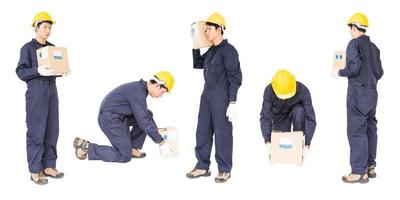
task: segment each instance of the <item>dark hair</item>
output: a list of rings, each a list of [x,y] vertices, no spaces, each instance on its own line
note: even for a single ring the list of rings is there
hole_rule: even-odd
[[[158,83],[154,80],[153,80],[148,81],[152,84],[156,84]]]
[[[216,31],[218,28],[221,28],[221,33],[223,36],[224,30],[225,29],[221,26],[217,24],[209,22],[206,22],[206,26],[207,25],[215,27]]]
[[[51,24],[52,26],[53,22],[51,21],[42,21],[38,23],[36,27],[37,28],[39,28],[40,25],[45,22]]]
[[[356,27],[357,30],[361,32],[366,33],[366,29],[360,28],[356,25],[352,24],[349,24],[349,26],[350,28],[355,27]]]

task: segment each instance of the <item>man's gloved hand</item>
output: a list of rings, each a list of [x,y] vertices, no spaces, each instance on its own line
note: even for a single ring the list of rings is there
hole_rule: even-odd
[[[161,143],[160,144],[159,148],[161,157],[167,159],[172,157],[173,156],[172,149],[170,144],[164,141]]]
[[[68,71],[61,74],[62,77],[66,77],[70,75],[71,71]]]
[[[269,160],[271,160],[271,144],[272,143],[268,142],[266,144],[266,149]]]
[[[191,37],[194,37],[195,30],[196,26],[196,22],[193,22],[191,25],[191,29],[190,33]]]
[[[306,158],[309,153],[310,149],[310,146],[309,145],[305,145],[303,149],[303,160]]]
[[[231,122],[235,120],[236,118],[236,102],[230,102],[230,103],[227,109],[226,113],[226,117],[228,117],[228,120]]]
[[[47,68],[47,66],[42,66],[44,65],[38,67],[38,71],[41,76],[53,76],[54,74],[53,70]]]
[[[335,68],[333,68],[331,72],[332,77],[337,79],[338,77],[339,79],[339,69]]]

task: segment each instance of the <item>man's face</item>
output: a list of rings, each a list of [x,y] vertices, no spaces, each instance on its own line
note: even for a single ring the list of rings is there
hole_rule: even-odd
[[[355,26],[349,26],[350,30],[350,34],[353,39],[356,37],[356,33],[357,29]]]
[[[36,31],[35,29],[37,35],[41,38],[47,40],[49,37],[51,33],[52,24],[47,22],[43,22],[39,25],[40,26],[36,28]]]
[[[206,36],[208,40],[213,41],[220,33],[221,32],[217,30],[214,26],[206,25]],[[220,29],[219,27],[218,29]]]
[[[163,94],[167,92],[167,89],[161,85],[156,83],[157,84],[150,84],[149,88],[148,86],[149,94],[150,96],[154,98],[158,98],[162,97]]]

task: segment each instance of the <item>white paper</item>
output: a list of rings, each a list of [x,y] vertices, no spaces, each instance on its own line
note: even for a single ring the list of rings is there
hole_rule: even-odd
[[[279,148],[282,149],[293,149],[293,144],[292,139],[288,138],[281,138],[279,142]]]

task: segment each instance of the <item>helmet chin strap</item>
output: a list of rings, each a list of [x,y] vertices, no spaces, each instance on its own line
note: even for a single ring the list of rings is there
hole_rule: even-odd
[[[155,76],[154,76],[149,80],[154,80],[155,81],[160,85],[162,85],[167,86],[165,82],[161,80],[160,80]]]
[[[365,29],[365,30],[369,27],[365,26],[364,26],[358,23],[352,23],[352,25],[354,25],[358,27],[358,28]]]

